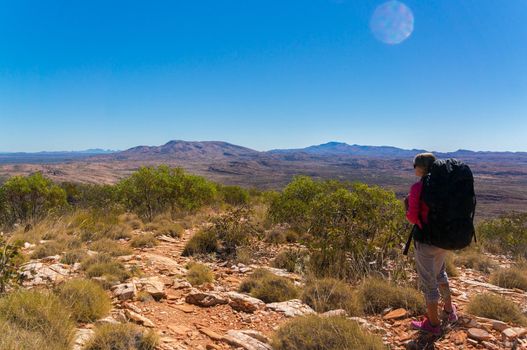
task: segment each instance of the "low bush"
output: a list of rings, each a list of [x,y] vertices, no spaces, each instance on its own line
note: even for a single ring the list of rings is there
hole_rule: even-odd
[[[124,268],[123,264],[113,259],[111,256],[103,254],[98,254],[98,255],[87,258],[81,264],[82,269],[85,270],[87,276],[91,278],[96,277],[102,277],[106,282],[103,286],[108,287],[113,284],[124,281],[132,275]]]
[[[285,301],[299,297],[299,291],[289,279],[284,277],[278,276],[265,269],[257,269],[247,278],[242,282],[239,288],[240,292],[248,293],[254,297],[260,299],[266,303]]]
[[[144,227],[142,220],[135,214],[131,213],[123,213],[125,214],[121,214],[118,218],[120,223],[127,225],[129,227],[134,230],[141,229]]]
[[[290,272],[295,272],[300,273],[304,271],[305,266],[308,253],[304,250],[296,249],[287,249],[280,252],[271,262],[272,266],[277,268],[284,269]]]
[[[170,222],[165,225],[156,231],[157,234],[164,235],[174,238],[179,238],[184,234],[185,230],[181,224],[173,222]]]
[[[513,212],[497,218],[487,220],[480,223],[477,228],[477,237],[480,239],[487,250],[494,253],[509,254],[518,257],[527,258],[527,212],[521,213],[517,213]]]
[[[355,316],[361,313],[360,307],[352,290],[351,286],[340,280],[329,278],[308,281],[303,289],[302,298],[303,302],[310,306],[317,312],[324,312],[339,309],[345,309],[349,316]]]
[[[129,247],[110,239],[105,238],[92,242],[89,246],[90,250],[96,251],[100,253],[107,254],[113,256],[118,256],[131,255],[133,252]]]
[[[187,243],[184,248],[182,255],[185,256],[190,256],[202,254],[207,254],[216,252],[218,249],[218,242],[217,237],[215,233],[209,230],[202,230],[195,233]]]
[[[275,244],[282,244],[286,242],[287,241],[286,237],[285,230],[275,228],[265,233],[265,239],[264,237],[265,242]]]
[[[527,291],[527,270],[516,268],[512,268],[508,269],[501,269],[494,272],[490,277],[490,281],[491,283],[504,288],[511,288],[509,289],[517,288],[522,290]]]
[[[199,263],[190,263],[188,267],[187,279],[193,286],[198,286],[203,284],[212,282],[214,278],[213,274],[209,267],[203,264]]]
[[[388,281],[375,278],[366,278],[358,289],[358,299],[364,312],[371,314],[380,313],[387,308],[404,308],[414,314],[423,314],[425,311],[425,304],[423,296],[418,290],[408,287],[403,287],[393,284]]]
[[[95,328],[95,334],[87,344],[83,348],[83,350],[155,350],[159,339],[153,331],[146,331],[136,325],[130,324],[104,324]]]
[[[153,234],[149,233],[144,233],[146,234],[142,234],[134,236],[130,242],[130,245],[135,248],[150,248],[155,247],[158,243],[157,239],[156,238]]]
[[[490,273],[490,270],[496,266],[496,263],[489,257],[483,253],[473,250],[460,252],[455,258],[456,265],[459,265],[486,273]]]
[[[0,296],[4,293],[9,286],[22,282],[21,276],[19,272],[20,265],[24,262],[25,258],[20,249],[21,248],[19,244],[13,244],[7,240],[7,242],[1,234],[0,237]]]
[[[30,257],[33,259],[39,259],[44,258],[49,256],[60,255],[66,249],[65,245],[61,242],[55,241],[50,241],[45,243],[38,245],[32,253]]]
[[[483,294],[478,294],[471,299],[466,310],[470,313],[477,316],[500,320],[504,322],[510,322],[522,325],[527,325],[527,318],[522,313],[519,307],[512,301],[504,297],[494,294],[487,293]]]
[[[70,250],[65,252],[62,256],[61,259],[61,263],[71,265],[80,262],[86,258],[87,254],[85,249],[73,249],[75,250]]]
[[[245,189],[238,186],[220,186],[219,189],[220,194],[224,202],[230,205],[238,206],[247,204],[249,201],[250,195],[249,197],[249,192]]]
[[[236,252],[236,257],[235,262],[247,265],[251,264],[255,259],[256,258],[255,254],[254,247],[249,246],[245,246],[243,247],[239,247]]]
[[[73,340],[75,332],[75,326],[70,317],[70,312],[64,306],[58,297],[49,293],[34,291],[19,290],[8,295],[0,299],[0,319],[10,324],[15,327],[28,332],[35,332],[54,345],[54,349],[61,350],[70,349],[73,344]]]
[[[109,297],[99,284],[90,280],[75,279],[66,282],[57,289],[57,294],[72,312],[72,317],[79,322],[93,322],[107,314],[111,308],[111,302]]]
[[[371,350],[377,350],[386,349],[381,338],[365,331],[355,322],[342,317],[329,317],[325,318],[314,315],[298,317],[281,325],[274,335],[272,343],[274,350],[354,350],[358,349]]]

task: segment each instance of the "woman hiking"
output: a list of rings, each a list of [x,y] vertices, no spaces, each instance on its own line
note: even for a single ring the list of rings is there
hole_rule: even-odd
[[[445,319],[452,323],[456,322],[458,318],[455,307],[452,303],[448,279],[445,269],[445,261],[447,250],[435,246],[420,242],[414,240],[415,256],[415,263],[420,285],[425,297],[427,309],[427,317],[420,321],[411,321],[412,328],[437,335],[441,335],[441,323],[438,310],[440,296],[443,301],[443,308],[442,312]],[[426,234],[426,225],[428,222],[428,215],[429,209],[425,202],[421,200],[421,194],[423,187],[423,179],[430,171],[432,165],[436,159],[432,153],[421,153],[416,156],[413,163],[415,174],[421,179],[411,186],[410,192],[405,202],[407,208],[406,215],[409,222],[417,226],[415,229],[422,230],[423,234]]]

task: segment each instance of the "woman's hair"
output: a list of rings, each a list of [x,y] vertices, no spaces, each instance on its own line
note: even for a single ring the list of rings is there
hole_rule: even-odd
[[[436,158],[432,153],[422,153],[415,156],[413,164],[415,168],[419,166],[425,169],[427,173],[429,172],[432,165],[435,162]]]

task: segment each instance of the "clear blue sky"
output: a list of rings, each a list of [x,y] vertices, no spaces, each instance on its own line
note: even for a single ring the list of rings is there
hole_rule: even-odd
[[[388,145],[444,151],[459,149],[527,151],[527,0],[522,0],[412,0],[404,1],[415,17],[414,31],[407,40],[397,45],[384,44],[376,39],[369,27],[371,15],[383,1],[363,0],[210,0],[103,1],[97,0],[0,1],[0,151],[77,150],[96,147],[122,149],[141,144],[158,145],[172,139],[197,140],[223,140],[260,150],[305,146],[333,140],[369,145]]]

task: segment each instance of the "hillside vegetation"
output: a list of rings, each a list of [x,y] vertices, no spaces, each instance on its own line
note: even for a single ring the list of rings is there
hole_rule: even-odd
[[[0,350],[24,339],[24,349],[70,349],[75,339],[75,328],[84,330],[86,325],[108,317],[113,320],[97,326],[85,343],[85,349],[118,350],[165,348],[155,331],[164,325],[140,317],[143,309],[162,308],[156,317],[173,312],[174,299],[202,307],[222,308],[219,317],[245,317],[267,307],[261,318],[274,317],[275,327],[259,320],[263,333],[254,338],[278,349],[326,349],[384,348],[389,345],[396,349],[400,344],[378,333],[383,315],[397,309],[404,309],[404,317],[416,317],[426,312],[422,294],[418,291],[412,261],[401,256],[401,248],[411,227],[405,220],[403,205],[392,191],[364,184],[297,176],[282,191],[262,191],[222,185],[168,166],[142,168],[114,185],[91,185],[72,183],[55,183],[39,173],[9,178],[0,188],[0,223],[4,233],[0,238],[0,326],[6,335],[0,342]],[[479,245],[449,255],[449,270],[463,282],[469,270],[498,288],[526,290],[527,214],[513,213],[480,223],[477,229]],[[518,326],[526,323],[517,299],[504,303],[492,296],[468,297],[470,303],[464,311],[470,314],[500,319]],[[70,271],[60,278],[36,285],[37,270],[50,264],[55,268]],[[286,322],[278,306],[293,301],[302,316]],[[214,340],[219,349],[227,349],[234,340],[219,336]],[[167,329],[187,335],[182,324]],[[501,264],[489,253],[502,255],[508,264]],[[157,263],[170,264],[169,268],[156,268]],[[328,317],[320,317],[326,312],[336,312]]]

